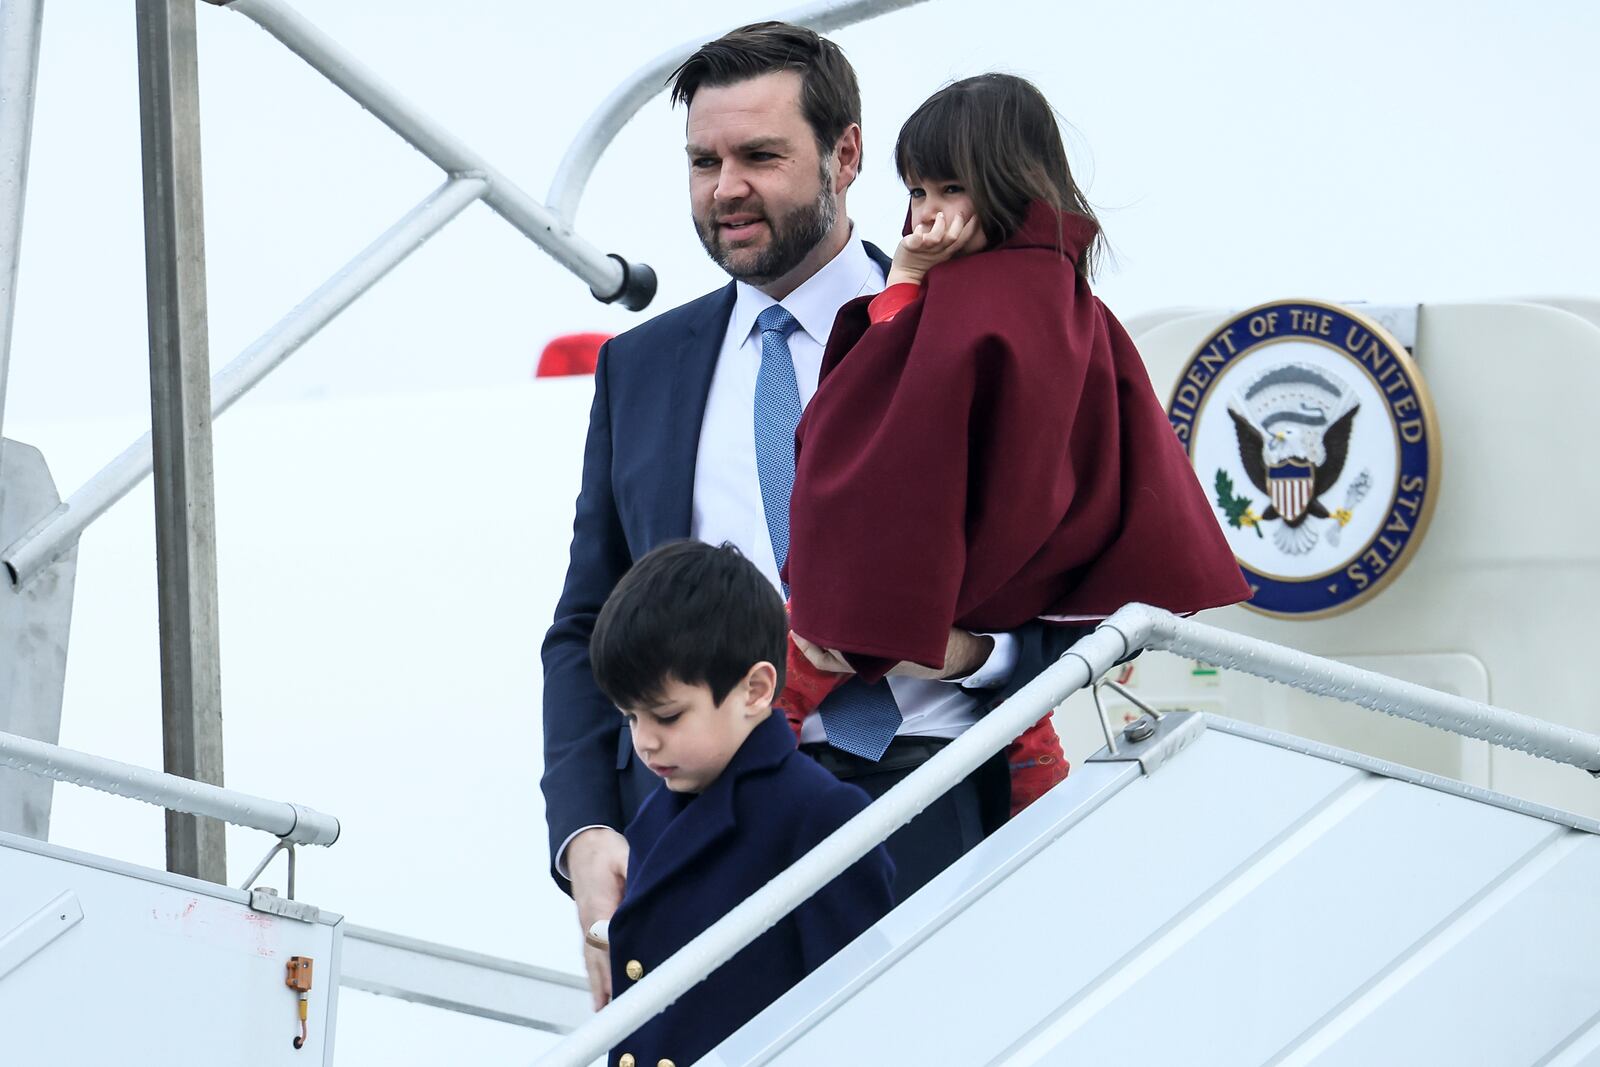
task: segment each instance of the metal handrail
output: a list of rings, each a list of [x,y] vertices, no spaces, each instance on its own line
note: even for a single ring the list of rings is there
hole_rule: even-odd
[[[1124,607],[1072,646],[1059,660],[816,847],[670,957],[539,1060],[535,1067],[584,1067],[681,996],[890,835],[1077,690],[1099,678],[1116,663],[1141,650],[1163,650],[1343,700],[1588,770],[1600,775],[1600,737],[1208,626],[1139,603]]]
[[[236,825],[267,831],[290,844],[331,845],[337,840],[341,826],[336,818],[295,803],[275,801],[0,731],[0,764],[23,772],[130,798],[175,811],[214,818]]]
[[[618,299],[633,310],[643,309],[655,292],[654,274],[641,264],[631,265],[619,256],[605,254],[576,235],[569,224],[521,189],[444,127],[412,105],[391,86],[282,0],[234,0],[224,6],[251,19],[450,175],[480,176],[490,184],[483,197],[486,204],[588,285],[597,297],[608,302]]]
[[[213,418],[223,413],[344,309],[485,192],[488,184],[481,178],[455,178],[442,185],[213,376],[211,392]],[[146,432],[53,511],[0,552],[0,559],[15,587],[23,587],[73,546],[91,523],[145,479],[152,470],[152,438]]]
[[[1577,729],[1397,679],[1256,638],[1249,637],[1176,616],[1142,605],[1129,605],[1100,627],[1122,633],[1129,653],[1143,649],[1164,651],[1365,707],[1517,751],[1580,768],[1600,778],[1600,737]]]
[[[573,222],[584,190],[601,155],[628,122],[649,101],[664,90],[671,74],[708,39],[703,34],[659,54],[613,91],[580,130],[558,166],[545,200],[547,208],[569,224]],[[820,0],[772,18],[824,33],[921,2],[926,0]]]

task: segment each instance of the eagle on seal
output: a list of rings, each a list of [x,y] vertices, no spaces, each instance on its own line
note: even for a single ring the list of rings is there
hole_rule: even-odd
[[[1274,540],[1283,551],[1296,555],[1311,551],[1319,537],[1314,529],[1304,526],[1308,519],[1332,517],[1319,498],[1338,482],[1347,460],[1353,424],[1359,406],[1343,383],[1319,368],[1293,362],[1276,367],[1252,383],[1228,411],[1234,423],[1242,465],[1250,482],[1271,501],[1261,516],[1262,521],[1281,519],[1283,525],[1274,531]]]

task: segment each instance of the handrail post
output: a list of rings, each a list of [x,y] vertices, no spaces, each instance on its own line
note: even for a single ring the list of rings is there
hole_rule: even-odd
[[[207,332],[195,13],[194,0],[136,0],[145,213],[145,231],[161,659],[163,763],[169,773],[221,786],[223,767],[209,359]],[[224,824],[214,820],[168,810],[166,817],[167,870],[226,884]]]

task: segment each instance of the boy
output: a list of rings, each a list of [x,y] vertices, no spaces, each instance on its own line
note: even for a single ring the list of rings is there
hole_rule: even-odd
[[[621,580],[598,615],[590,646],[595,681],[631,725],[635,752],[664,783],[648,796],[625,833],[630,848],[625,893],[608,927],[613,991],[619,995],[868,805],[867,796],[798,752],[793,735],[772,702],[782,688],[787,624],[781,598],[759,570],[731,546],[678,540],[647,553]],[[610,1064],[631,1067],[693,1063],[890,910],[893,867],[881,844],[614,1049]]]

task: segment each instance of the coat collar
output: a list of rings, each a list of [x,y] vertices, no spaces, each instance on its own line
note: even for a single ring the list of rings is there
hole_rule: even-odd
[[[631,848],[647,845],[649,850],[637,871],[632,873],[627,893],[630,902],[641,898],[736,830],[736,791],[742,779],[774,769],[797,752],[794,736],[781,712],[775,712],[752,731],[721,775],[700,794],[676,794],[661,786],[648,797],[627,833]]]
[[[1069,211],[1060,211],[1041,201],[1033,201],[1018,231],[997,247],[1004,249],[1011,248],[1042,248],[1061,251],[1076,265],[1081,262],[1084,252],[1094,240],[1099,231],[1096,223],[1088,217]]]

